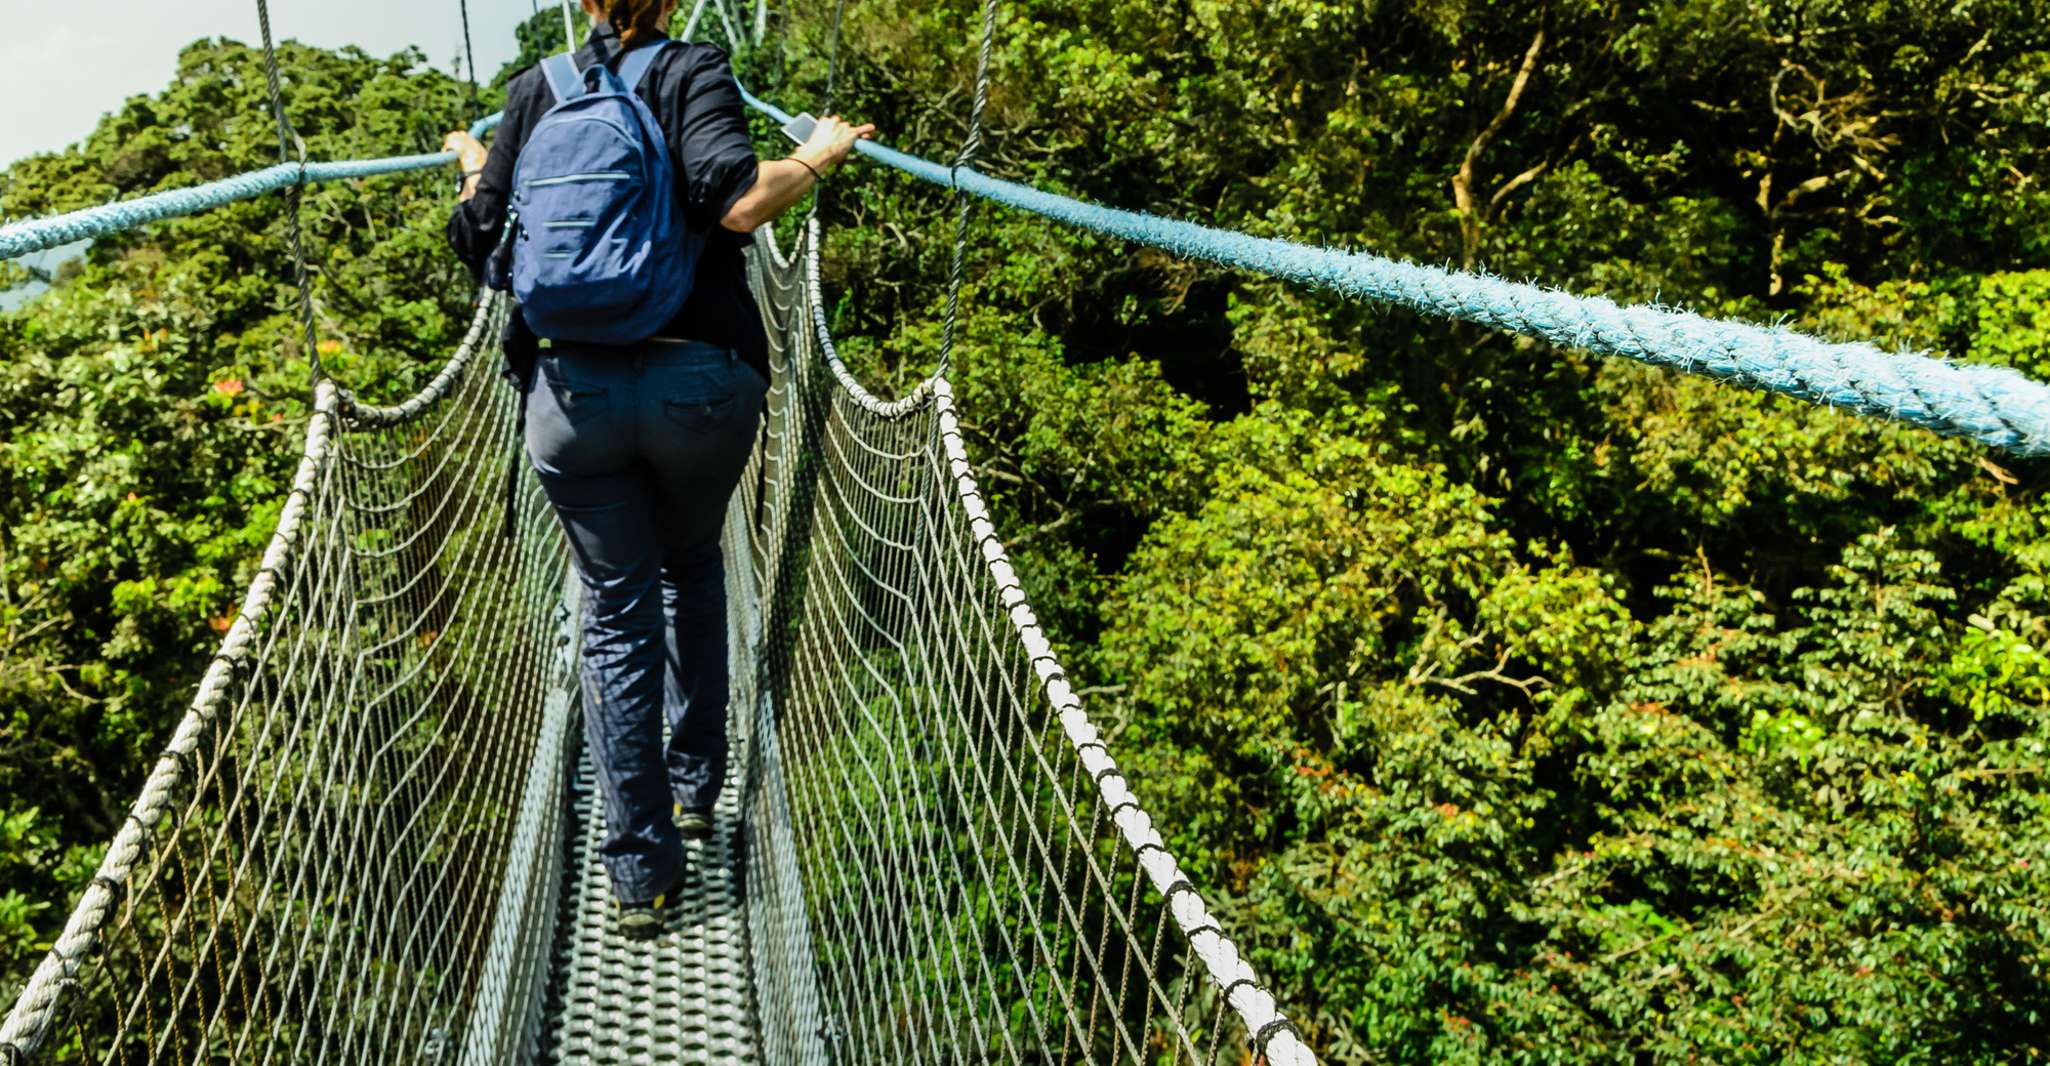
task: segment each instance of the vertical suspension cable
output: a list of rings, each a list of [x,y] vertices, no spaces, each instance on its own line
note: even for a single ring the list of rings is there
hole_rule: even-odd
[[[753,48],[753,43],[741,35],[737,29],[725,0],[713,0],[713,5],[721,20],[722,26],[734,53],[738,54],[744,49],[751,53]]]
[[[688,41],[693,40],[700,19],[706,7],[708,0],[696,0],[680,37],[681,40]]]
[[[479,85],[472,41],[470,23],[467,12],[467,0],[459,0],[459,9],[462,25],[466,67],[470,84],[469,100],[471,120],[475,119],[479,112]]]
[[[825,93],[821,108],[821,116],[834,115],[843,20],[846,0],[836,0],[829,46],[829,63]],[[822,182],[813,187],[813,199],[808,215],[808,220],[819,219],[829,191]]]
[[[575,35],[573,19],[569,0],[562,0],[561,7],[563,19],[567,52],[575,52],[577,45]]]
[[[263,48],[269,102],[276,122],[281,162],[290,163],[296,146],[299,169],[297,181],[285,191],[289,208],[287,236],[299,298],[304,338],[312,381],[316,384],[325,376],[319,353],[310,287],[310,280],[303,248],[300,218],[300,204],[305,186],[306,155],[304,143],[288,123],[282,104],[279,72],[266,0],[256,0]]]
[[[830,115],[835,113],[834,106],[836,95],[845,0],[836,0],[829,47],[829,66],[822,110],[823,114]]]
[[[989,73],[998,0],[985,0],[975,82],[968,130],[959,151],[950,165],[950,198],[957,206],[955,240],[951,255],[947,300],[940,353],[935,372],[935,376],[945,376],[949,369],[958,330],[959,296],[964,274],[970,202],[961,196],[959,188],[959,171],[972,162],[981,146],[983,117],[987,104],[990,81]]]

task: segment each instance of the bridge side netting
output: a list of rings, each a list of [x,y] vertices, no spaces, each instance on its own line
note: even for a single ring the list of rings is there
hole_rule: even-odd
[[[768,246],[754,252],[755,288],[781,360],[764,447],[738,507],[759,596],[755,765],[746,774],[757,999],[767,1062],[1244,1063],[1249,1045],[1273,1063],[1314,1062],[1173,861],[1074,697],[1010,570],[963,450],[948,381],[937,376],[892,404],[870,397],[837,361],[819,315],[815,226],[793,266]]]
[[[464,1061],[504,1061],[513,1053],[550,932],[567,713],[560,631],[566,552],[530,478],[524,480],[517,536],[506,537],[505,477],[515,441],[513,396],[492,371],[503,300],[483,301],[462,348],[429,388],[397,408],[361,406],[330,382],[320,384],[295,482],[259,574],[184,718],[65,931],[0,1028],[0,1062],[296,1062],[428,1061],[461,1049]]]

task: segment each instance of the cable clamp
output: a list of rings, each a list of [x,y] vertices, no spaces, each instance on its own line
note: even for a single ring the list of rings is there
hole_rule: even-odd
[[[1302,1034],[1293,1023],[1284,1017],[1278,1017],[1263,1025],[1249,1040],[1249,1046],[1255,1053],[1264,1055],[1273,1036],[1283,1030],[1290,1032],[1301,1042]]]

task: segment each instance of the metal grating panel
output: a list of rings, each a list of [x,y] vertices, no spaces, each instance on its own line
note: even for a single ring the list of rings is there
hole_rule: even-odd
[[[568,860],[547,1002],[536,1061],[545,1064],[751,1063],[760,1061],[756,1048],[739,846],[740,790],[728,784],[716,810],[712,839],[686,843],[690,875],[660,937],[648,942],[629,941],[617,932],[618,913],[598,852],[604,817],[589,759],[581,757],[571,792]],[[743,762],[745,738],[737,729],[731,766]]]

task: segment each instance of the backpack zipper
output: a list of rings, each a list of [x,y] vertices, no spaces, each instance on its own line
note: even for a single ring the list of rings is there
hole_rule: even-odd
[[[595,181],[620,182],[632,180],[633,175],[628,172],[619,170],[580,173],[530,180],[524,184],[528,188],[532,188],[578,182]]]

